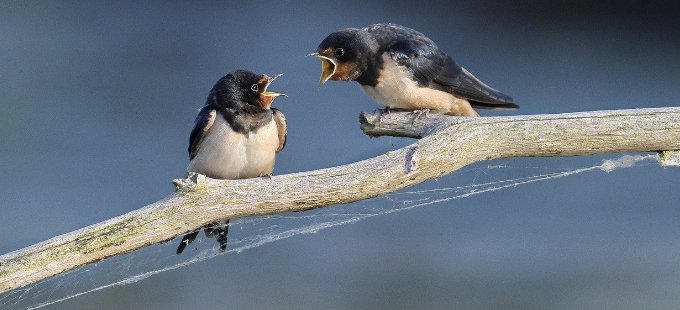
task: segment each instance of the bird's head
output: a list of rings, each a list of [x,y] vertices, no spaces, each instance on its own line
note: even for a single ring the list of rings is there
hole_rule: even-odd
[[[225,77],[233,90],[232,90],[237,100],[247,105],[249,105],[269,109],[273,101],[280,96],[288,96],[285,94],[266,90],[272,82],[282,74],[271,77],[264,74],[256,74],[250,71],[244,70],[237,70],[230,73]]]
[[[372,39],[366,32],[359,29],[349,28],[334,32],[325,38],[318,47],[316,52],[308,55],[317,57],[321,60],[322,66],[322,72],[320,78],[320,86],[329,80],[344,81],[354,81],[366,70],[367,58],[370,57]]]

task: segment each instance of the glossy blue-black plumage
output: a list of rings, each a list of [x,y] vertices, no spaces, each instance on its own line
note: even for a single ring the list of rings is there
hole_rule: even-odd
[[[339,47],[347,47],[345,55],[340,56],[323,55],[335,59],[340,66],[351,62],[356,71],[346,75],[348,79],[358,81],[361,85],[376,87],[380,78],[386,78],[381,70],[385,67],[383,55],[387,55],[399,66],[406,69],[409,78],[413,79],[420,86],[442,91],[468,100],[472,107],[494,109],[514,109],[519,107],[511,97],[488,86],[476,78],[466,70],[457,64],[430,39],[421,33],[410,28],[394,24],[376,24],[360,29],[352,28],[340,30],[329,35],[318,47],[319,53]]]
[[[382,48],[379,53],[387,53],[397,64],[405,67],[412,73],[415,80],[419,85],[443,91],[468,99],[473,107],[482,108],[518,108],[511,97],[487,86],[458,65],[431,40],[421,33],[412,29],[403,26],[392,24],[376,24],[363,29],[373,36]]]

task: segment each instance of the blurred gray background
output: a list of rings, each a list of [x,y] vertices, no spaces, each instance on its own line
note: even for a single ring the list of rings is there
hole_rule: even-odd
[[[0,3],[0,228],[2,254],[134,210],[172,193],[171,179],[184,176],[188,157],[186,149],[193,120],[213,84],[227,72],[240,68],[271,75],[285,73],[271,88],[290,95],[273,104],[285,112],[289,125],[289,143],[278,157],[275,175],[352,163],[409,144],[414,140],[391,138],[370,139],[359,130],[358,113],[379,108],[355,83],[332,82],[318,88],[319,60],[305,57],[332,31],[380,22],[400,23],[425,33],[460,64],[488,84],[514,97],[522,109],[508,112],[481,111],[483,115],[535,114],[680,105],[680,10],[675,1],[481,1],[470,3],[441,1],[239,2],[204,2],[200,4],[110,1],[84,4],[23,1]],[[607,173],[595,172],[479,195],[379,217],[292,238],[174,270],[128,285],[107,289],[47,307],[51,309],[425,309],[577,309],[676,308],[680,300],[680,169],[649,165]],[[539,167],[521,175],[548,173],[555,169],[593,166],[617,155],[570,158],[515,159],[481,163],[417,188],[422,189],[473,184],[478,178],[509,179],[519,176],[484,170],[484,166]]]

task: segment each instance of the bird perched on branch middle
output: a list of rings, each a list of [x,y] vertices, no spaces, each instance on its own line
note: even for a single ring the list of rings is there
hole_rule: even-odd
[[[321,85],[329,80],[358,82],[366,93],[377,102],[389,108],[408,110],[429,110],[434,112],[457,116],[480,116],[473,108],[486,109],[519,109],[511,97],[486,85],[465,69],[459,66],[430,39],[418,31],[395,24],[376,24],[361,29],[349,28],[334,32],[327,36],[310,56],[316,56],[322,61]]]
[[[282,150],[286,144],[287,126],[285,117],[281,111],[270,106],[276,98],[286,94],[268,91],[268,87],[279,75],[273,77],[244,70],[236,70],[221,78],[214,86],[210,92],[205,105],[200,110],[195,120],[194,128],[191,132],[188,150],[190,159],[187,170],[218,179],[241,179],[262,176],[271,176],[274,166],[276,154]],[[205,236],[217,238],[221,251],[226,250],[229,220],[204,226]],[[178,255],[197,237],[198,230],[184,236],[177,250]]]

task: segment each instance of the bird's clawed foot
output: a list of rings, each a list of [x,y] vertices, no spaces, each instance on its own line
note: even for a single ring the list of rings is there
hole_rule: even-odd
[[[273,175],[272,173],[265,174],[261,173],[260,172],[259,177],[266,178],[270,180],[271,180],[271,179]]]
[[[377,109],[373,112],[375,113],[379,112],[378,121],[378,127],[382,126],[381,125],[381,122],[384,114],[387,113],[387,116],[391,116],[391,108],[388,106],[383,109]]]
[[[415,110],[410,113],[415,116],[412,122],[412,125],[414,125],[416,121],[422,117],[422,118],[426,118],[429,115],[430,109],[424,108],[426,109],[416,110]]]

